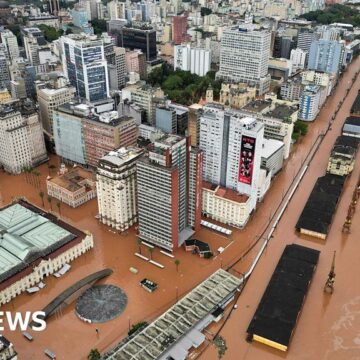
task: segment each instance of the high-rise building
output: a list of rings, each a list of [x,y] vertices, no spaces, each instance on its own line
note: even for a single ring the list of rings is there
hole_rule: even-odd
[[[121,2],[117,0],[112,0],[114,1],[110,1],[107,5],[108,12],[110,20],[119,19],[124,19],[125,17],[125,10],[126,6],[125,2]]]
[[[296,71],[304,69],[305,67],[307,55],[307,53],[303,50],[299,48],[297,48],[292,50],[291,51],[290,58],[292,65],[293,73],[297,72]]]
[[[319,34],[307,28],[300,29],[300,30],[298,34],[297,47],[306,52],[309,53],[310,51],[311,44],[315,41],[319,39]]]
[[[0,33],[1,41],[6,47],[7,51],[9,55],[9,59],[11,60],[15,59],[19,57],[19,49],[18,45],[17,38],[11,31],[7,29],[3,29]]]
[[[156,37],[156,30],[151,27],[144,27],[139,28],[123,26],[120,31],[120,46],[131,49],[138,49],[142,51],[146,56],[146,60],[149,61],[155,60],[157,58]]]
[[[36,166],[47,160],[47,156],[41,124],[37,114],[33,107],[26,105],[16,109],[13,107],[2,107],[0,111],[0,162],[6,171],[10,173],[17,174],[21,173],[26,167],[31,167]]]
[[[138,136],[138,130],[134,119],[126,116],[119,117],[117,111],[104,112],[98,115],[94,107],[81,103],[68,103],[60,106],[53,112],[53,118],[54,136],[56,153],[68,161],[92,166],[96,167],[100,158],[111,151],[118,148],[136,145],[136,141]]]
[[[48,0],[49,12],[51,14],[57,16],[57,15],[60,10],[59,0]]]
[[[118,89],[120,89],[125,86],[126,80],[125,82],[126,74],[125,53],[126,53],[125,48],[120,47],[116,47],[114,48],[115,54],[115,63],[117,79]]]
[[[136,223],[138,215],[137,200],[137,181],[136,162],[143,154],[143,150],[136,148],[121,148],[107,154],[99,160],[97,171],[97,193],[99,214],[99,218],[101,222],[119,231],[124,231]]]
[[[127,72],[130,73],[135,72],[139,74],[141,80],[146,79],[147,73],[147,69],[146,58],[144,54],[139,50],[135,50],[133,51],[126,51],[125,57],[126,65]]]
[[[0,51],[0,87],[1,89],[10,87],[10,76],[8,62],[5,54],[3,53],[5,52]]]
[[[308,69],[312,70],[321,71],[328,73],[339,73],[343,64],[344,46],[343,44],[337,41],[325,40],[322,39],[312,42],[310,48],[308,64]]]
[[[201,111],[202,113],[201,107],[196,104],[195,104],[191,106],[190,105],[189,112],[188,133],[191,140],[191,146],[195,147],[199,146],[200,138],[200,121]]]
[[[204,153],[203,178],[206,181],[216,185],[220,185],[234,190],[251,198],[254,208],[256,203],[261,159],[261,152],[264,134],[264,125],[254,118],[245,116],[233,111],[224,110],[221,106],[212,104],[204,107],[200,122],[200,148]]]
[[[39,51],[44,50],[49,50],[49,45],[45,39],[43,34],[40,29],[35,27],[29,28],[22,28],[21,31],[24,46],[27,58],[31,64],[35,66],[40,65]]]
[[[70,86],[65,78],[59,78],[52,82],[39,83],[37,86],[37,96],[39,107],[39,112],[41,121],[44,129],[48,136],[53,137],[53,111],[58,107],[63,104],[70,102],[74,98],[76,90],[73,86]]]
[[[136,145],[138,134],[138,130],[134,119],[126,116],[119,117],[118,112],[114,111],[112,112],[106,112],[97,116],[89,116],[83,119],[83,129],[86,158],[86,162],[88,165],[96,167],[100,158],[110,151],[122,147],[127,147]]]
[[[137,164],[138,205],[139,219],[139,239],[171,251],[182,245],[184,241],[190,237],[199,226],[201,210],[201,204],[199,192],[201,188],[200,179],[196,177],[201,175],[202,158],[199,153],[190,155],[190,147],[187,139],[174,135],[166,135],[154,143],[148,157],[140,159]]]
[[[63,66],[65,75],[69,80],[70,84],[76,88],[78,96],[92,102],[105,99],[109,97],[109,84],[107,67],[107,63],[105,59],[103,42],[91,36],[70,34],[72,35],[64,36],[61,39],[63,51]]]
[[[168,134],[176,134],[177,132],[177,124],[176,111],[165,106],[161,106],[163,107],[157,107],[156,110],[156,128],[157,128]]]
[[[254,83],[257,87],[259,95],[266,93],[269,89],[270,85],[270,76],[268,73],[268,65],[270,52],[271,34],[269,30],[265,30],[257,27],[253,24],[247,24],[239,26],[234,26],[224,30],[221,41],[220,66],[217,77],[225,80],[237,82]]]
[[[189,36],[187,34],[187,16],[174,16],[172,19],[172,34],[173,40],[176,45],[180,44],[188,40]]]
[[[186,45],[179,45],[174,47],[174,70],[178,69],[186,71],[190,71],[192,74],[196,74],[200,76],[205,76],[211,67],[211,54],[210,50],[201,48],[193,48],[188,44]]]
[[[319,85],[307,85],[304,89],[300,98],[299,104],[299,108],[298,119],[305,121],[314,121],[319,111],[319,107],[321,94],[320,92],[321,90]]]

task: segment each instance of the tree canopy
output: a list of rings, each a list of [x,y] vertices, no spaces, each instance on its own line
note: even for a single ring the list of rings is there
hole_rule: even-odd
[[[93,19],[91,22],[93,28],[96,35],[101,35],[102,33],[107,31],[106,20],[100,19]]]
[[[315,21],[320,24],[329,24],[337,22],[346,23],[351,24],[355,26],[360,26],[360,14],[358,10],[345,5],[339,4],[334,4],[324,10],[320,10],[312,11],[308,13],[301,15],[301,17],[307,20],[311,21]]]
[[[50,42],[52,42],[62,36],[64,32],[62,29],[58,30],[56,28],[43,24],[42,24],[37,27],[43,32],[43,33],[46,40]]]
[[[163,64],[162,66],[154,69],[148,76],[147,82],[153,86],[160,86],[168,97],[175,102],[185,105],[190,105],[199,101],[201,97],[204,97],[207,89],[211,86],[213,90],[215,99],[219,97],[221,82],[220,80],[215,80],[215,71],[209,71],[206,75],[202,77],[195,74],[191,74],[189,71],[175,70],[168,64]]]

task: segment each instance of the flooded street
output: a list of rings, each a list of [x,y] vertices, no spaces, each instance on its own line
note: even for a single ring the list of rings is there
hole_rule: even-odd
[[[134,228],[120,236],[96,220],[97,204],[95,199],[76,209],[61,204],[60,210],[62,219],[83,230],[88,230],[94,234],[95,248],[71,263],[71,270],[59,279],[53,277],[45,278],[46,287],[34,295],[23,294],[1,309],[3,311],[39,311],[64,290],[80,279],[104,268],[111,268],[115,273],[100,282],[120,286],[128,296],[128,304],[125,310],[118,318],[103,324],[89,324],[80,320],[74,313],[74,303],[49,318],[46,331],[39,333],[31,332],[35,339],[30,344],[19,332],[13,333],[5,330],[4,335],[13,343],[21,359],[45,359],[44,349],[48,348],[55,352],[58,359],[86,359],[90,349],[97,348],[101,351],[107,350],[125,336],[130,326],[140,321],[151,321],[167,309],[179,298],[221,266],[226,267],[240,257],[265,229],[319,134],[323,131],[360,65],[360,58],[356,59],[344,75],[333,95],[328,100],[315,123],[310,125],[308,135],[295,146],[285,168],[275,179],[268,193],[244,231],[237,230],[228,238],[205,229],[196,234],[196,238],[208,242],[215,253],[220,246],[227,249],[209,261],[180,249],[174,253],[180,261],[178,272],[172,259],[155,250],[153,254],[154,260],[164,265],[165,269],[160,269],[134,256],[134,252],[139,251]],[[317,178],[325,173],[329,153],[360,86],[360,78],[353,87],[339,112],[331,131],[327,134],[286,211],[263,257],[255,270],[238,302],[238,309],[233,313],[221,332],[227,343],[228,349],[224,359],[272,359],[286,356],[254,343],[249,345],[245,340],[246,330],[285,245],[294,242],[321,250],[319,263],[286,359],[355,359],[360,353],[360,283],[352,272],[358,272],[360,247],[359,204],[355,216],[350,235],[342,235],[341,229],[354,188],[360,173],[360,163],[359,154],[354,172],[346,184],[327,242],[299,236],[295,231],[295,225]],[[36,169],[41,173],[40,177],[27,175],[13,176],[0,172],[0,205],[5,205],[18,196],[24,196],[37,206],[43,207],[39,192],[46,191],[45,181],[49,171],[46,164]],[[335,291],[332,296],[323,294],[323,287],[331,265],[333,250],[337,250]],[[240,272],[245,272],[256,255],[260,243],[234,268]],[[152,295],[140,287],[139,281],[146,277],[158,283],[159,287]],[[216,359],[216,351],[211,344],[200,359]],[[49,204],[45,195],[44,208],[59,214],[55,199]],[[137,268],[140,272],[135,275],[129,271],[130,266]],[[58,167],[58,158],[52,157],[50,162]],[[141,251],[148,257],[148,249],[143,245]]]
[[[325,173],[329,154],[337,136],[341,133],[342,124],[349,112],[360,85],[360,79],[358,78],[341,108],[330,131],[326,135],[311,163],[300,185],[283,216],[269,244],[238,301],[238,308],[233,312],[220,333],[226,340],[228,349],[224,359],[235,359],[262,360],[283,358],[294,359],[354,360],[360,358],[360,283],[357,279],[360,263],[359,259],[360,247],[359,237],[360,231],[360,209],[358,205],[354,216],[350,234],[342,234],[342,228],[352,196],[353,191],[360,176],[360,154],[358,153],[354,172],[345,184],[344,191],[336,212],[329,234],[326,241],[301,235],[295,232],[295,226],[317,178]],[[318,265],[290,344],[289,351],[285,354],[261,344],[245,342],[246,331],[286,244],[295,243],[317,249],[321,252]],[[347,84],[359,67],[358,58],[341,81],[333,96],[327,103],[301,145],[295,150],[289,162],[286,172],[292,167],[299,168],[304,157],[305,143],[314,142],[316,135],[326,128],[326,124],[346,91]],[[332,296],[322,291],[330,269],[334,250],[336,251],[335,278],[335,290]],[[235,266],[237,271],[245,273],[260,247],[260,242],[246,259]],[[211,344],[199,359],[217,359],[216,348]],[[272,193],[277,190],[279,195],[286,177],[283,171],[271,189]],[[255,226],[253,221],[249,226]],[[261,233],[260,227],[256,233]]]

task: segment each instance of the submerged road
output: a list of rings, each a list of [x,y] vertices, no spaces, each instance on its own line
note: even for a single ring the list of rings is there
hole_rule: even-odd
[[[349,91],[353,79],[359,70],[359,59],[357,59],[343,76],[333,94],[328,100],[315,122],[309,129],[309,139],[313,143],[298,147],[292,155],[284,172],[289,172],[289,165],[295,168],[292,184],[278,193],[281,203],[274,208],[275,215],[271,214],[267,226],[259,230],[254,240],[250,244],[245,256],[231,260],[229,267],[250,276],[251,265],[257,264],[237,302],[238,308],[233,311],[220,332],[226,340],[228,349],[223,359],[277,359],[281,357],[289,359],[324,359],[328,360],[357,359],[360,353],[360,339],[358,331],[360,327],[360,284],[352,274],[359,269],[359,261],[360,243],[358,239],[360,233],[359,212],[355,213],[351,234],[343,234],[341,230],[354,188],[360,175],[360,155],[358,155],[354,172],[346,182],[343,194],[334,219],[329,236],[325,242],[296,233],[295,226],[317,178],[325,174],[329,154],[336,137],[340,135],[343,122],[348,115],[359,88],[360,82],[359,76]],[[295,243],[321,250],[319,263],[287,355],[259,344],[245,342],[246,330],[277,263],[286,244]],[[334,249],[337,250],[335,291],[333,295],[323,294],[323,288],[330,268]],[[204,359],[216,359],[216,349],[211,345],[197,358]],[[279,190],[279,183],[284,182],[282,173],[274,184]],[[258,256],[263,248],[263,257]],[[302,180],[296,185],[302,175]],[[276,223],[276,229],[271,230]]]

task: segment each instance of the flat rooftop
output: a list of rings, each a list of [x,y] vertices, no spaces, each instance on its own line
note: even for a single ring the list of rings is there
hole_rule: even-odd
[[[101,168],[101,164],[106,164],[114,165],[118,167],[122,166],[130,162],[139,157],[143,154],[143,149],[130,147],[132,148],[122,148],[110,152],[106,155],[101,158],[99,162]]]
[[[284,147],[284,143],[281,141],[273,139],[269,139],[265,138],[263,140],[263,144],[261,152],[261,157],[267,159],[269,158],[282,148]]]
[[[242,109],[247,111],[256,112],[261,112],[263,111],[271,105],[271,102],[268,100],[253,100],[244,107]]]
[[[265,114],[268,116],[279,119],[284,120],[288,120],[295,111],[296,113],[297,109],[296,108],[287,106],[288,105],[279,104],[281,105],[278,105],[272,110]]]
[[[124,344],[122,343],[117,347],[104,356],[104,359],[113,360],[153,360],[157,359],[165,352],[176,346],[176,343],[188,333],[203,319],[214,310],[230,295],[240,286],[242,280],[221,269],[219,269],[174,305],[167,311],[129,341]]]
[[[10,205],[4,208],[0,209],[0,285],[12,276],[31,266],[35,262],[47,256],[69,242],[77,238],[85,237],[85,234],[69,225],[59,220],[54,216],[46,213],[32,205],[22,200],[18,202]]]
[[[296,225],[296,229],[306,229],[321,234],[327,235],[334,215],[336,210],[337,204],[340,198],[345,180],[345,178],[336,175],[326,174],[325,176],[319,177],[312,191],[302,212]]]
[[[202,182],[202,188],[210,190],[214,192],[216,196],[236,202],[241,203],[246,203],[250,197],[246,196],[248,195],[240,194],[234,190],[225,188],[218,185],[215,185],[205,181]]]
[[[314,273],[319,258],[320,252],[316,250],[295,244],[286,246],[273,274],[247,330],[248,334],[254,336],[254,340],[261,342],[281,350],[286,351],[289,345],[298,317],[300,313]]]
[[[90,182],[87,181],[93,182],[95,188],[95,176],[91,171],[87,171],[80,167],[76,167],[71,169],[67,172],[65,174],[54,177],[48,180],[48,181],[57,185],[71,192],[75,192],[82,188]]]

